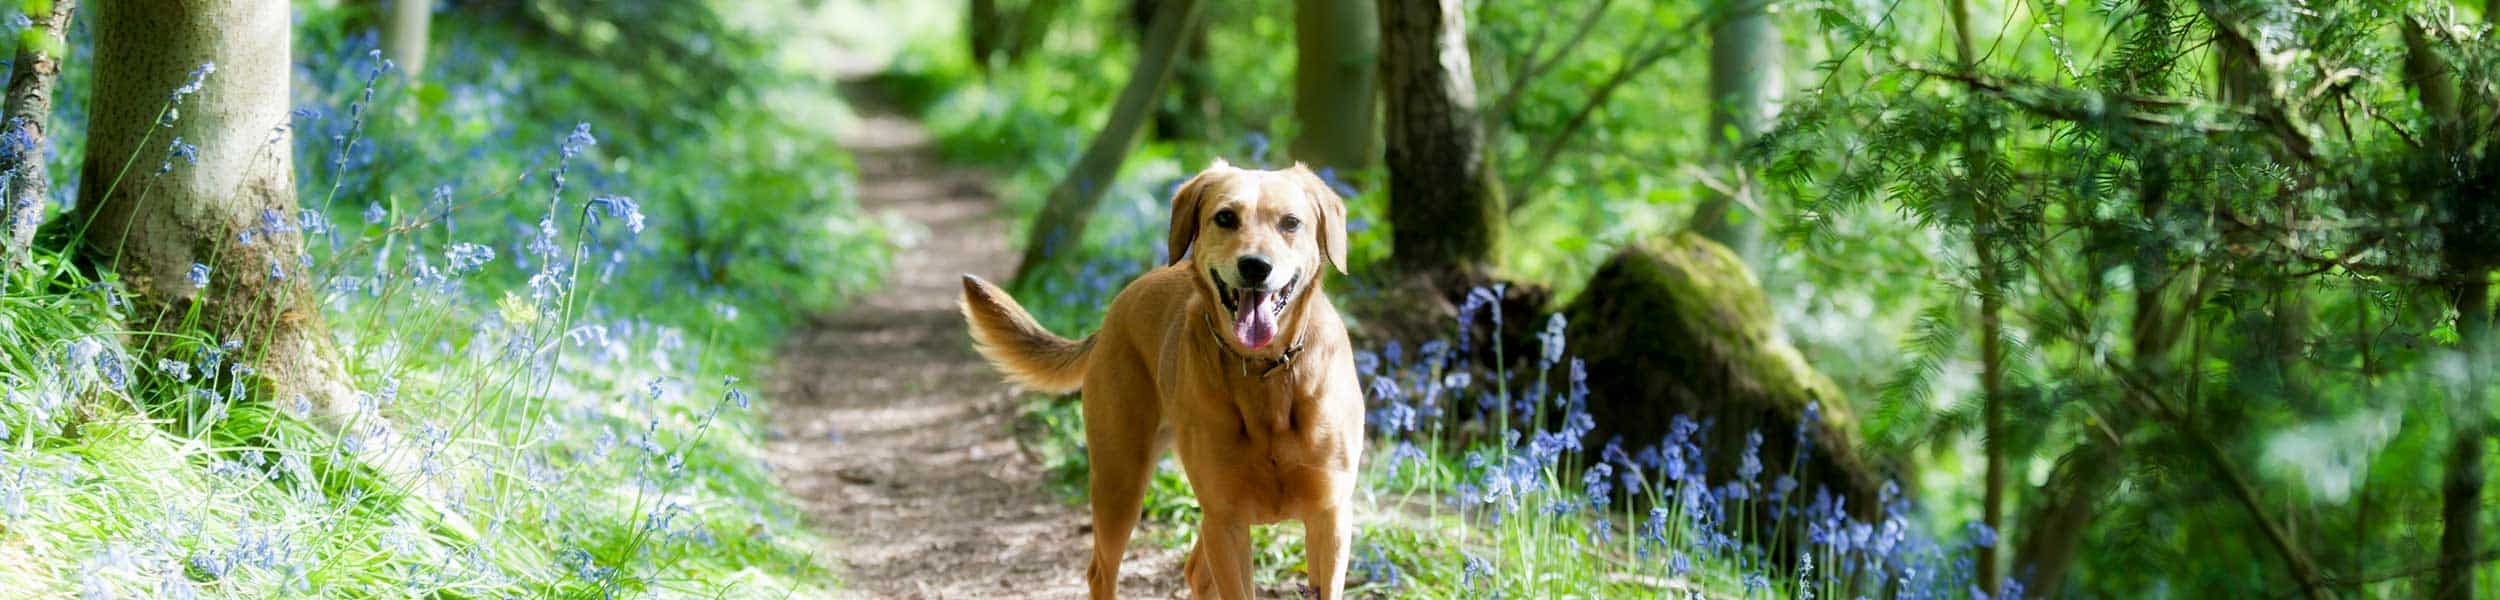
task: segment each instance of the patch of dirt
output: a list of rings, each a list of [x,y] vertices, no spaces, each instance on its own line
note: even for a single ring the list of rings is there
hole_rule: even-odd
[[[805,325],[784,343],[770,383],[776,438],[767,445],[775,472],[831,540],[826,552],[838,560],[846,598],[1067,598],[1085,595],[1084,569],[1090,546],[1085,507],[1068,504],[1044,487],[1043,467],[1021,450],[1012,432],[1017,412],[1011,388],[973,352],[956,304],[963,272],[1002,280],[1016,259],[984,174],[938,163],[927,132],[900,112],[853,93],[863,120],[841,140],[857,160],[864,209],[892,213],[927,229],[902,242],[887,288],[832,316]],[[1178,553],[1141,539],[1131,544],[1122,577],[1121,596],[1158,598],[1182,596]]]

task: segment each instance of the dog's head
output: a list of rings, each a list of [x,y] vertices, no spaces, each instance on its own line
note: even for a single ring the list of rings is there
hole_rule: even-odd
[[[1187,264],[1216,314],[1229,325],[1231,342],[1247,353],[1264,353],[1286,324],[1299,320],[1304,298],[1315,289],[1325,267],[1344,272],[1347,251],[1343,200],[1313,172],[1299,164],[1289,169],[1266,171],[1238,169],[1220,160],[1182,185],[1174,196],[1168,245],[1173,264]]]

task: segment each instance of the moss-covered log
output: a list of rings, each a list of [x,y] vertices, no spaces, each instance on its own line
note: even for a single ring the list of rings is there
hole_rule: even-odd
[[[1689,231],[1627,247],[1607,262],[1566,310],[1570,348],[1587,362],[1590,412],[1597,426],[1589,441],[1596,445],[1617,438],[1627,452],[1651,446],[1667,435],[1674,416],[1681,414],[1709,424],[1698,438],[1713,483],[1734,481],[1750,432],[1762,433],[1760,486],[1767,492],[1781,476],[1793,473],[1807,499],[1819,485],[1847,498],[1850,511],[1864,517],[1876,506],[1883,475],[1860,453],[1846,404],[1833,382],[1810,366],[1780,334],[1764,294],[1752,274],[1728,248]],[[1820,417],[1802,427],[1812,451],[1798,464],[1800,424],[1815,404]]]

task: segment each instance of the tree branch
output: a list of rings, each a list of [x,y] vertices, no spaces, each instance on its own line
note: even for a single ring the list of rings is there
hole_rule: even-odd
[[[1540,28],[1537,36],[1532,42],[1525,57],[1526,61],[1523,67],[1513,75],[1509,86],[1484,113],[1488,119],[1500,119],[1508,115],[1510,109],[1534,80],[1540,77],[1581,45],[1599,22],[1613,0],[1600,0],[1583,18],[1570,36],[1550,55],[1541,60],[1535,56],[1542,50],[1544,29]]]
[[[1548,139],[1535,153],[1535,164],[1508,186],[1516,199],[1507,209],[1514,215],[1521,207],[1533,203],[1534,196],[1520,191],[1530,189],[1553,167],[1563,150],[1589,122],[1597,110],[1609,103],[1611,95],[1626,83],[1651,67],[1691,46],[1694,36],[1669,33],[1649,44],[1645,44],[1642,51],[1618,66],[1573,114],[1558,133]]]
[[[2053,86],[2018,80],[1963,72],[1957,69],[1944,69],[1910,62],[1903,69],[1923,76],[1960,83],[1970,89],[1983,92],[2028,113],[2055,120],[2086,123],[2116,119],[2147,126],[2182,129],[2201,134],[2245,133],[2255,131],[2254,118],[2246,109],[2224,106],[2187,98],[2125,94]],[[2207,109],[2215,113],[2241,116],[2249,122],[2201,122],[2176,113]]]

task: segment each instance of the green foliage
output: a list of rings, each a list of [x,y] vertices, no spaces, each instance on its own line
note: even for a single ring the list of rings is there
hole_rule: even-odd
[[[2442,126],[2420,108],[2407,81],[2352,75],[2401,71],[2400,7],[2352,5],[2298,13],[2270,3],[2123,2],[1984,7],[1973,23],[2010,22],[1975,73],[1956,70],[1945,21],[1915,5],[1876,13],[1851,4],[1816,5],[1830,44],[1868,58],[1830,61],[1754,158],[1784,190],[1792,238],[1816,255],[1841,256],[1865,247],[1900,246],[1942,260],[1912,272],[1946,284],[1909,289],[1919,311],[1884,406],[1871,421],[1877,439],[1904,446],[1977,444],[1967,392],[1970,314],[1983,280],[1972,246],[1991,246],[2002,259],[2014,347],[2008,358],[2016,473],[2042,473],[2085,438],[2119,436],[2131,451],[2124,485],[2108,492],[2080,547],[2135,549],[2129,552],[2086,551],[2068,587],[2034,592],[2126,596],[2162,589],[2217,596],[2267,594],[2300,585],[2281,557],[2298,552],[2328,578],[2370,582],[2337,587],[2376,596],[2421,594],[2425,580],[2375,574],[2412,569],[2435,534],[2442,441],[2460,423],[2454,397],[2488,405],[2488,391],[2470,388],[2454,369],[2464,357],[2440,297],[2455,278],[2488,279],[2488,266],[2463,268],[2441,249],[2489,234],[2460,206],[2421,192],[2489,185],[2476,166],[2426,177],[2408,165],[2445,150],[2416,140]],[[2489,28],[2429,17],[2452,35],[2431,51],[2459,65],[2490,60]],[[2185,532],[2216,521],[2304,523],[2288,550],[2253,533],[2221,539]],[[2277,63],[2236,63],[2222,57],[2241,31],[2288,51]],[[1849,226],[1887,209],[1919,227],[1910,237]],[[1930,470],[1968,473],[1974,453],[1930,453]],[[2254,480],[2253,498],[2238,498],[2215,482],[2242,474]],[[2490,97],[2485,75],[2461,69],[2446,74]],[[1977,491],[1947,483],[1945,504],[1966,504]],[[2180,568],[2226,560],[2264,569]],[[2024,506],[2058,491],[2018,488]],[[2224,80],[2254,76],[2257,89],[2234,89]]]
[[[532,4],[439,12],[432,69],[415,81],[381,65],[356,7],[308,7],[299,14],[295,133],[301,213],[278,221],[304,230],[322,309],[359,393],[333,414],[252,393],[250,361],[207,333],[129,332],[123,287],[110,272],[91,279],[44,250],[0,284],[0,551],[0,589],[43,596],[372,597],[822,596],[830,579],[814,537],[762,462],[767,423],[742,379],[760,375],[783,327],[877,283],[888,257],[883,225],[858,214],[847,156],[830,141],[841,109],[814,79],[765,59],[764,32],[730,25],[706,3],[618,2],[576,11]],[[84,106],[64,100],[54,121],[55,178],[73,194]],[[89,41],[73,34],[62,98],[85,86]]]

